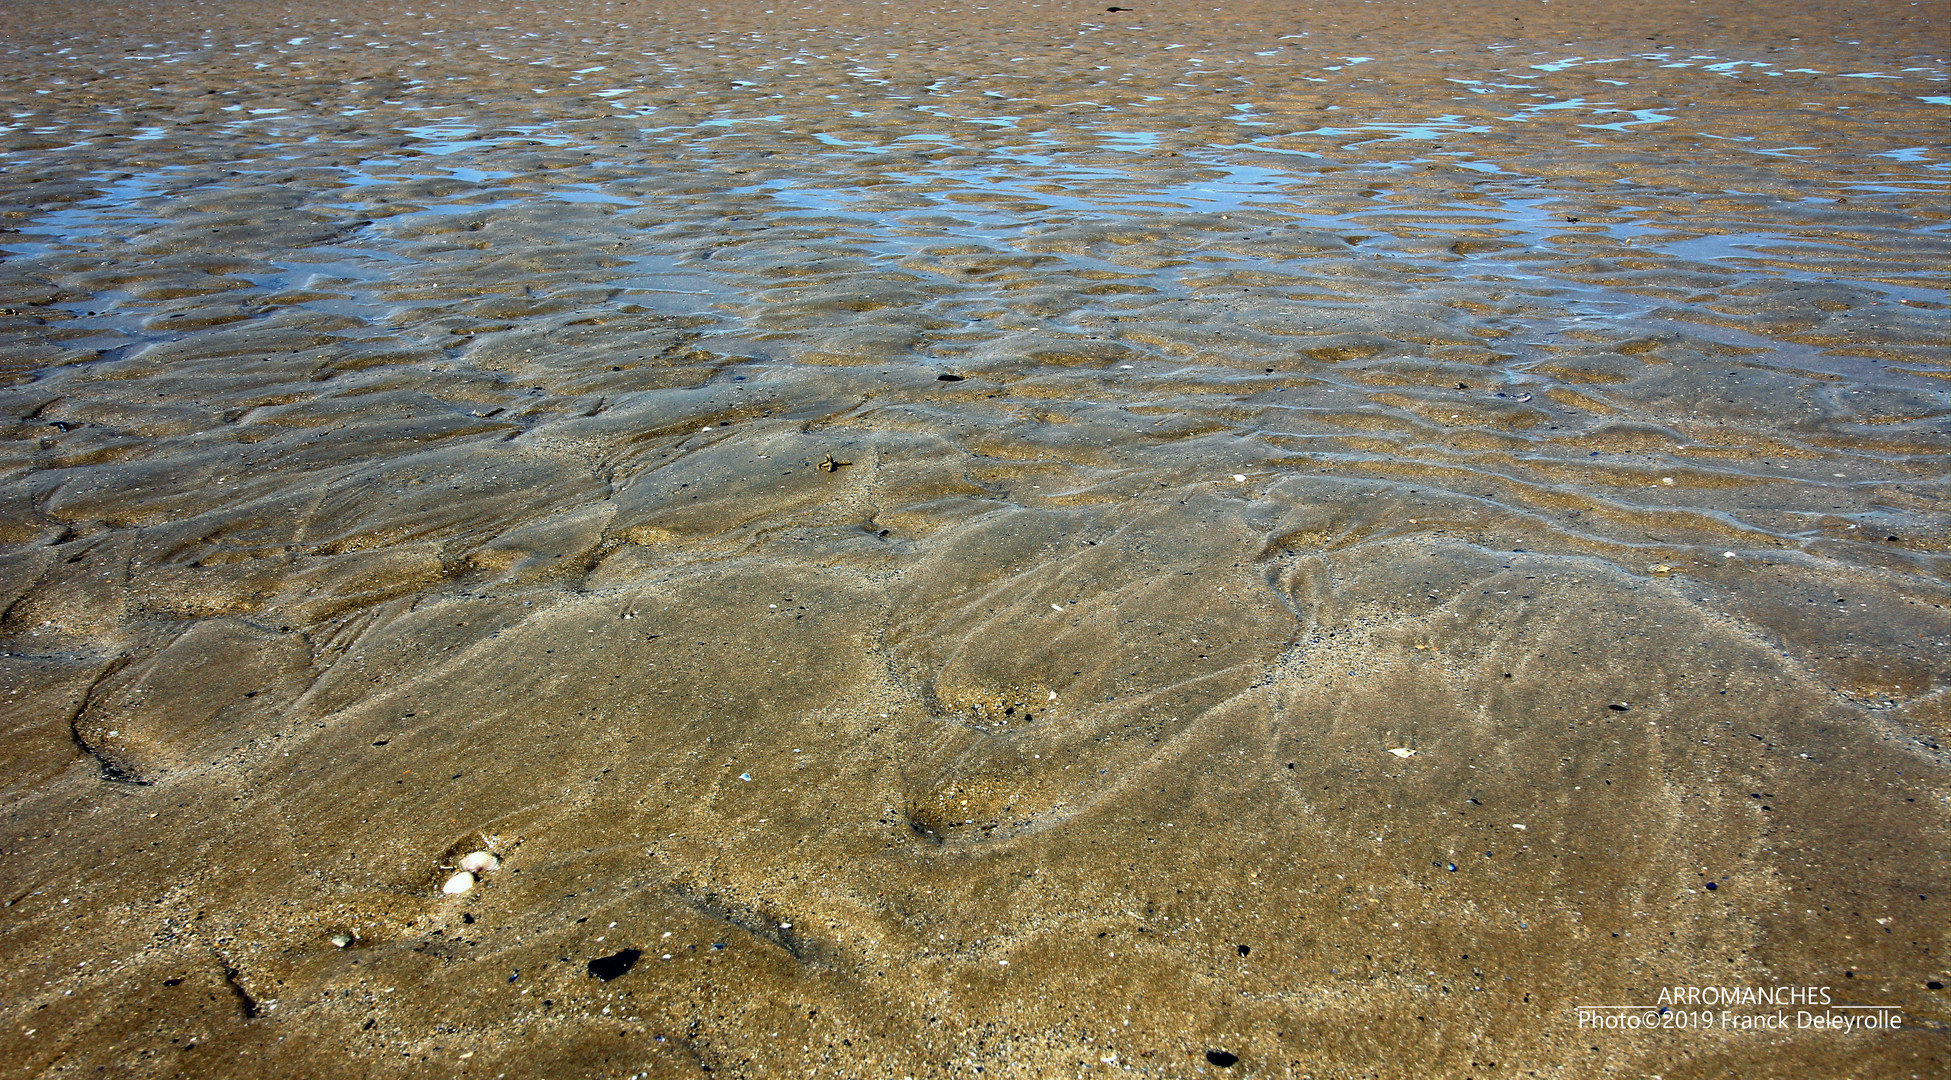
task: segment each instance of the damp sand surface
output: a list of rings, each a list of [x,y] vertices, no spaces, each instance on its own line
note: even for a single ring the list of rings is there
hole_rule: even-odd
[[[0,1072],[9,1077],[1348,1076],[1942,1077],[1947,1067],[1948,697],[1947,95],[1942,3],[1334,4],[601,4],[10,5],[0,20],[0,608]],[[1826,986],[1833,1003],[1896,1009],[1896,1031],[1580,1030],[1577,1005],[1653,1004],[1664,986]]]

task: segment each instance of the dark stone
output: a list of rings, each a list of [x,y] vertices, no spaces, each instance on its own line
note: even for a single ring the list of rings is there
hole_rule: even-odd
[[[591,976],[606,983],[625,974],[632,968],[642,955],[641,950],[630,948],[626,948],[614,954],[591,960],[588,965],[588,971]]]
[[[1240,956],[1244,957],[1249,955],[1251,951],[1251,947],[1244,944],[1240,944],[1236,946]]]
[[[963,381],[965,377],[959,375],[944,373],[937,376],[937,381],[945,382],[949,383]]]
[[[1711,891],[1719,889],[1717,883],[1711,881],[1706,883],[1706,888]]]
[[[1237,1055],[1221,1050],[1208,1050],[1205,1054],[1206,1060],[1213,1065],[1223,1068],[1229,1068],[1235,1065],[1239,1060]]]

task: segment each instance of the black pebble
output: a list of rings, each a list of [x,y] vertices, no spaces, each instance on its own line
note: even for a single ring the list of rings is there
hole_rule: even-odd
[[[642,956],[641,950],[628,948],[611,955],[591,960],[588,965],[589,974],[605,983],[626,974]]]
[[[1944,984],[1940,981],[1936,980],[1931,980],[1926,983],[1927,989],[1940,990],[1944,988]]]
[[[937,376],[937,381],[946,382],[954,382],[965,381],[963,376],[945,373]]]
[[[1706,889],[1712,891],[1718,889],[1717,883],[1711,881],[1706,883]]]
[[[1459,869],[1456,864],[1452,862],[1447,864],[1446,865],[1446,869],[1451,872],[1455,872]]]
[[[1251,947],[1244,944],[1237,945],[1239,955],[1243,957],[1249,955],[1251,951]]]
[[[1208,1062],[1222,1068],[1230,1068],[1240,1060],[1237,1055],[1221,1050],[1207,1050],[1205,1056]]]
[[[1609,704],[1608,708],[1614,711],[1618,711],[1622,712],[1630,710],[1630,704],[1623,702],[1616,702]]]

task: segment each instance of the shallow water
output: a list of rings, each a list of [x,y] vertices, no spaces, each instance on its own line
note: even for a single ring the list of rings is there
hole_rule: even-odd
[[[312,1075],[322,1060],[357,1075],[947,1075],[1931,1075],[1944,1070],[1947,672],[1947,188],[1942,6],[1504,5],[1274,7],[790,5],[725,11],[593,4],[113,13],[53,4],[9,14],[0,165],[5,635],[4,1059],[17,1074]],[[1898,1032],[1582,1032],[1574,1008],[1704,984],[1831,986],[1835,1001],[1901,1009]],[[471,850],[501,857],[467,894],[440,889]],[[609,982],[586,964],[628,946],[643,958]]]

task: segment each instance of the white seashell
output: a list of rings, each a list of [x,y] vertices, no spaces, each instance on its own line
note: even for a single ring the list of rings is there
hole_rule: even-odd
[[[476,878],[474,874],[468,871],[461,871],[448,878],[442,886],[442,893],[449,895],[459,895],[469,891],[476,885]]]
[[[500,863],[498,857],[486,850],[477,850],[466,855],[460,860],[458,866],[462,870],[478,874],[482,872],[498,869]]]
[[[1399,748],[1388,749],[1388,752],[1393,755],[1405,759],[1416,755],[1417,751],[1410,748]]]

